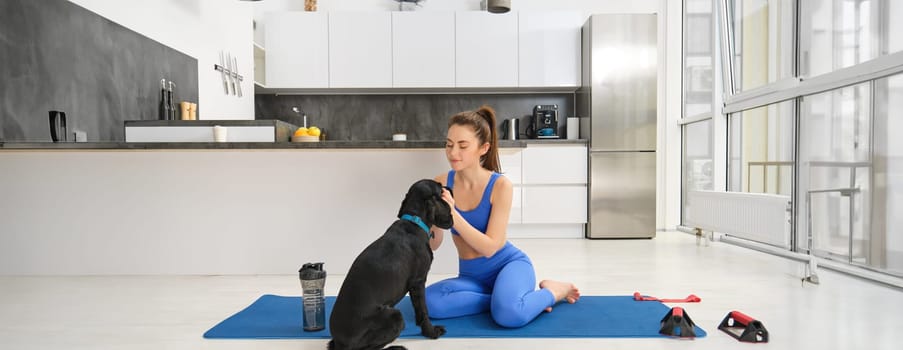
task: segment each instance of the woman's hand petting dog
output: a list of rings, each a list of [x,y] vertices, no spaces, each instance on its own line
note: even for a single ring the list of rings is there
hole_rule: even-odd
[[[442,199],[447,203],[448,203],[451,208],[455,208],[455,201],[451,192],[447,187],[443,187],[442,192]]]

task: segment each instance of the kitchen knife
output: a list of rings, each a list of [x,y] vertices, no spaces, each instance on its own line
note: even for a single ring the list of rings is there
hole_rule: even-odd
[[[224,90],[225,94],[229,94],[228,82],[226,76],[226,67],[224,61],[224,54],[222,50],[220,53],[220,67],[221,77],[223,82]]]
[[[241,84],[242,80],[239,79],[238,68],[237,61],[237,57],[233,57],[233,71],[235,75],[236,78],[237,92],[238,97],[242,97]]]
[[[227,52],[226,56],[227,76],[231,90],[231,94],[235,95],[235,87],[234,74],[232,69],[231,54]]]

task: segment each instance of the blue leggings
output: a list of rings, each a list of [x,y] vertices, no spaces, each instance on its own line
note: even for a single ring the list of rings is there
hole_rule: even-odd
[[[438,282],[427,287],[425,294],[429,316],[436,319],[457,317],[489,311],[496,323],[504,327],[515,328],[524,326],[531,321],[546,308],[552,306],[555,302],[553,294],[545,289],[535,290],[536,281],[532,263],[526,255],[509,243],[490,258],[478,258],[467,260],[459,260],[459,276]]]

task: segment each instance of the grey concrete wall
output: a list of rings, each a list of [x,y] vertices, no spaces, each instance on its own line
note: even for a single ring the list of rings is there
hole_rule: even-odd
[[[445,140],[448,117],[459,112],[475,109],[486,103],[496,110],[499,125],[504,119],[520,117],[522,134],[534,107],[538,104],[559,104],[559,134],[564,139],[566,118],[574,113],[574,94],[563,93],[559,94],[497,94],[475,95],[266,95],[257,95],[255,99],[255,119],[278,119],[300,126],[304,123],[291,108],[297,106],[308,115],[308,125],[315,125],[327,131],[327,140],[390,140],[393,133],[406,133],[408,140]]]
[[[170,48],[65,0],[2,0],[0,4],[0,141],[50,141],[48,110],[61,110],[67,113],[69,129],[85,130],[89,141],[124,141],[123,120],[158,119],[159,82],[163,77],[176,83],[174,101],[198,101],[198,68],[196,59]],[[168,22],[161,17],[161,26]]]

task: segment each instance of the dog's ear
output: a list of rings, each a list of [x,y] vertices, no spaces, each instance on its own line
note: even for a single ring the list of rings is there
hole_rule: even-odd
[[[426,209],[428,199],[434,196],[433,187],[429,184],[436,182],[433,180],[422,179],[416,182],[409,188],[402,203],[397,216],[400,218],[403,214],[408,213],[414,215],[420,216],[424,219],[428,217]],[[435,186],[441,186],[437,182]],[[441,197],[441,190],[439,194]]]
[[[443,229],[450,229],[453,225],[453,219],[451,213],[451,208],[448,203],[439,198],[429,200],[430,204],[428,210],[431,215],[432,224]]]
[[[438,194],[428,200],[428,212],[430,215],[430,220],[432,224],[443,229],[450,229],[453,225],[453,221],[451,213],[451,208],[447,202],[442,199],[442,189],[444,188],[450,191],[452,190],[447,187],[441,186],[441,183],[436,182],[435,187]]]
[[[401,217],[404,213],[404,208],[405,210],[408,200],[408,198],[407,193],[405,197],[403,200],[398,212],[397,217],[397,218],[401,218]]]

